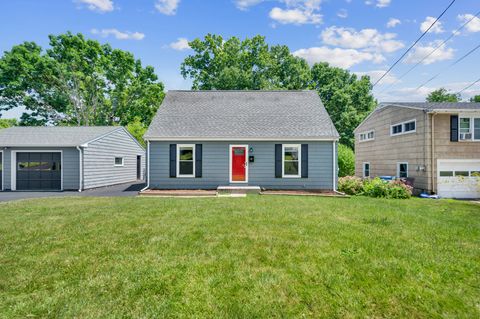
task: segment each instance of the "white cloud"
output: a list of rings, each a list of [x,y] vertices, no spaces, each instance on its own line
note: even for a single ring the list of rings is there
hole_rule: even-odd
[[[441,41],[435,41],[425,45],[419,45],[415,46],[411,52],[407,56],[404,61],[404,63],[411,64],[417,63],[421,61],[425,57],[430,54],[433,50],[443,42]],[[455,50],[452,48],[448,48],[444,43],[434,52],[423,61],[422,64],[426,65],[441,61],[453,59]]]
[[[468,22],[466,21],[470,21],[465,27],[468,32],[480,32],[480,18],[475,16],[471,14],[465,14],[461,15],[458,15],[458,19],[463,23],[461,24]]]
[[[184,38],[178,38],[177,41],[170,43],[169,47],[175,50],[179,51],[183,51],[189,49],[190,49],[189,43],[188,39]]]
[[[421,31],[424,32],[433,24],[436,19],[436,18],[429,16],[421,23],[420,28]],[[437,21],[433,27],[428,31],[436,34],[444,32],[442,25],[443,24],[439,21]]]
[[[374,5],[374,3],[376,7],[381,8],[388,7],[390,5],[391,1],[392,0],[375,0],[377,1],[371,0],[366,0],[364,3],[367,5]]]
[[[348,17],[348,13],[346,9],[342,9],[337,12],[337,16],[341,18],[346,18]]]
[[[383,52],[392,53],[404,47],[404,45],[401,41],[395,40],[397,34],[391,33],[382,34],[377,29],[363,29],[357,32],[355,29],[332,26],[326,29],[321,33],[321,37],[324,43],[335,46],[339,46],[345,48],[360,49],[364,49],[368,51]]]
[[[303,58],[310,64],[313,64],[319,62],[327,62],[334,66],[344,68],[349,68],[355,65],[366,61],[370,61],[374,63],[382,63],[386,59],[381,55],[367,52],[363,52],[353,49],[329,48],[324,46],[322,47],[315,47],[304,49],[300,49],[294,52],[293,55]]]
[[[393,28],[402,23],[401,22],[399,19],[394,18],[390,18],[386,25],[388,29],[389,28]]]
[[[175,15],[177,11],[178,6],[180,2],[180,0],[157,0],[155,4],[155,8],[160,12],[166,15]]]
[[[275,6],[269,13],[270,18],[282,24],[298,24],[296,25],[305,24],[318,24],[322,22],[322,17],[320,14],[316,14],[308,10],[294,9],[282,9]]]
[[[86,5],[89,10],[103,12],[108,12],[113,10],[114,6],[113,1],[109,0],[76,0],[77,3],[81,4]]]
[[[247,8],[258,4],[264,1],[265,0],[236,0],[235,3],[237,7],[238,8],[242,10],[248,9]]]
[[[372,71],[358,72],[353,72],[359,76],[363,76],[365,75],[369,76],[372,83],[376,82],[379,79],[385,74],[386,70],[370,70]],[[396,83],[399,81],[398,80],[392,73],[388,73],[382,80],[381,84],[391,84]]]
[[[130,31],[123,32],[113,28],[109,29],[104,29],[100,30],[96,29],[92,29],[91,32],[93,34],[98,35],[105,38],[105,37],[114,36],[116,39],[121,40],[141,40],[145,37],[145,33],[135,32],[128,32]]]

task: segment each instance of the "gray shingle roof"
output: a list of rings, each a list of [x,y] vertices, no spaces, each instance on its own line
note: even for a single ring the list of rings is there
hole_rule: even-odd
[[[381,103],[379,107],[383,107],[393,105],[397,106],[410,107],[421,109],[429,111],[446,110],[480,110],[480,103],[458,102],[392,102],[390,103]]]
[[[190,138],[199,140],[203,138],[214,139],[277,139],[281,138],[296,139],[337,139],[339,136],[317,93],[313,91],[169,91],[144,137],[146,139],[185,139]]]
[[[73,127],[56,127],[13,127],[0,130],[0,147],[73,147],[81,145],[116,130],[123,129],[122,127],[107,126]]]

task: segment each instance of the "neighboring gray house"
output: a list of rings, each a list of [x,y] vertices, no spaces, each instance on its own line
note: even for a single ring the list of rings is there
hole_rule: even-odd
[[[145,160],[145,152],[142,146],[122,127],[13,127],[0,130],[0,140],[1,184],[2,190],[36,190],[40,191],[63,190],[81,190],[106,186],[134,181],[143,179]]]
[[[214,189],[220,186],[257,186],[267,189],[296,189],[335,190],[337,181],[337,143],[339,136],[317,93],[313,91],[169,91],[144,137],[147,142],[147,177],[148,187],[152,189]]]
[[[480,103],[383,103],[368,116],[355,130],[356,175],[360,177],[393,176],[411,179],[416,193],[424,192],[435,193],[443,197],[468,198],[480,198]]]

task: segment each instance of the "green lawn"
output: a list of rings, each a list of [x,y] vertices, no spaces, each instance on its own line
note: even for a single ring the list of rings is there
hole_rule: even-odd
[[[159,198],[73,198],[30,200],[0,204],[0,318],[64,317],[91,318],[116,317],[196,317],[211,318],[331,317],[480,318],[480,205],[464,202],[424,200],[385,200],[359,197],[348,199],[308,197],[250,196],[246,198],[163,199]]]

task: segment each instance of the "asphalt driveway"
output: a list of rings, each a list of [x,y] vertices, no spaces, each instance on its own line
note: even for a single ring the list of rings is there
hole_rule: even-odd
[[[9,201],[16,200],[33,198],[56,197],[79,196],[108,197],[123,197],[134,196],[138,195],[138,191],[145,187],[145,185],[142,181],[141,183],[136,182],[105,187],[88,190],[81,192],[75,191],[53,192],[25,192],[21,191],[17,192],[0,192],[0,202],[5,201]]]

